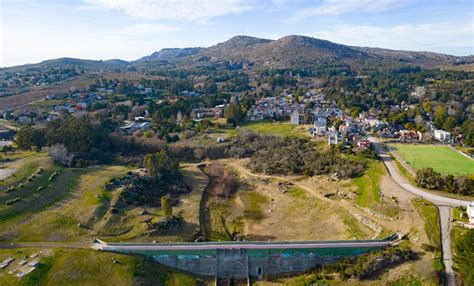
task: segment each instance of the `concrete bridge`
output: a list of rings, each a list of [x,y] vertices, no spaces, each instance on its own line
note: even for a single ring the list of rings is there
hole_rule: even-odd
[[[254,277],[261,278],[265,275],[290,274],[298,274],[312,269],[319,265],[333,262],[342,257],[350,257],[366,253],[373,250],[379,250],[391,245],[398,240],[399,235],[395,234],[382,240],[325,241],[279,242],[213,242],[191,243],[107,243],[97,239],[93,242],[93,248],[98,250],[122,253],[131,253],[145,255],[164,265],[199,275],[216,277],[216,279],[247,279]]]

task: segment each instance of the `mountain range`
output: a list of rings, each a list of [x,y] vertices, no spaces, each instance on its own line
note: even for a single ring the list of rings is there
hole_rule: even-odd
[[[4,68],[3,71],[15,71],[30,68],[75,67],[87,70],[112,70],[127,67],[144,68],[154,68],[162,66],[179,67],[198,67],[214,65],[233,65],[237,67],[257,68],[261,67],[276,68],[302,67],[325,63],[335,64],[340,63],[350,64],[377,65],[381,66],[390,65],[407,65],[420,66],[426,68],[432,68],[442,65],[451,65],[470,64],[474,63],[474,55],[466,56],[456,56],[430,52],[421,52],[350,46],[305,36],[291,35],[275,40],[265,39],[246,36],[236,36],[226,41],[207,48],[200,47],[178,48],[166,48],[134,61],[126,61],[117,59],[101,61],[69,58],[62,58],[44,61],[40,63]]]

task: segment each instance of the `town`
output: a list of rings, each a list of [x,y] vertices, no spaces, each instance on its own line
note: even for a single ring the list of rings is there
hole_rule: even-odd
[[[0,285],[296,285],[412,285],[474,286],[474,57],[472,53],[472,3],[468,1],[374,1],[322,0],[318,1],[176,0],[121,1],[117,0],[41,1],[2,1],[2,37],[0,61]]]

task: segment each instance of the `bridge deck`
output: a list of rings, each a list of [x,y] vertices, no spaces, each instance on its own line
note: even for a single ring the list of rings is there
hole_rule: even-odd
[[[288,241],[284,242],[207,242],[185,243],[108,243],[98,240],[94,241],[95,248],[103,250],[113,250],[118,251],[122,250],[135,251],[139,250],[158,251],[163,250],[167,251],[178,250],[211,250],[234,249],[306,249],[329,248],[360,248],[383,247],[391,245],[394,241],[393,236],[390,236],[389,238],[381,240],[369,240],[337,241],[298,241],[292,242]]]

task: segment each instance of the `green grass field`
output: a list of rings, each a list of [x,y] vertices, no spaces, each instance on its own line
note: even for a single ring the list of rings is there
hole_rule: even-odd
[[[20,280],[5,270],[0,271],[0,285],[65,285],[65,280],[67,285],[184,285],[205,285],[210,282],[166,267],[140,256],[126,255],[114,253],[100,252],[89,250],[54,249],[54,251],[48,250],[49,255],[41,258],[38,268]],[[38,253],[38,250],[24,249],[16,250],[0,250],[0,258],[2,260],[8,257],[14,257],[15,261],[6,269],[13,269],[19,260],[26,255],[34,253]],[[113,263],[113,258],[117,259],[117,263]]]
[[[474,174],[474,160],[469,159],[454,151],[447,146],[435,145],[423,145],[401,144],[392,144],[391,147],[396,150],[397,154],[401,157],[416,170],[427,167],[431,167],[435,170],[443,174],[461,175],[466,174]]]
[[[256,122],[249,122],[245,123],[240,126],[240,130],[246,130],[265,135],[275,135],[285,137],[310,138],[310,136],[306,129],[306,127],[302,125],[295,125],[285,122],[282,123],[266,121],[260,121]],[[216,133],[224,133],[230,136],[235,136],[239,133],[239,129],[229,128],[221,129],[215,128],[211,129]]]
[[[259,122],[253,122],[245,124],[241,128],[255,132],[260,134],[273,135],[277,135],[285,137],[289,137],[308,138],[310,137],[307,131],[303,126],[299,125],[295,125],[288,123],[276,123],[264,121]]]
[[[364,207],[368,207],[373,209],[379,212],[389,216],[394,216],[398,213],[399,209],[387,203],[382,203],[380,195],[381,188],[380,187],[380,182],[383,176],[387,174],[386,170],[382,162],[374,160],[370,160],[368,163],[368,169],[365,171],[363,176],[358,177],[351,180],[351,184],[356,187],[357,197],[355,201],[357,205]]]

